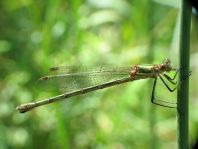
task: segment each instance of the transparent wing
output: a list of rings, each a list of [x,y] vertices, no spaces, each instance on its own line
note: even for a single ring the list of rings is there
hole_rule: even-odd
[[[111,71],[109,72],[118,71],[124,71],[129,72],[131,68],[132,67],[119,67],[115,66],[105,67],[95,67],[79,66],[62,66],[58,67],[51,67],[49,70],[51,74],[68,74],[75,73],[88,72],[92,73],[91,72],[107,72]]]
[[[44,90],[54,88],[58,88],[62,92],[69,92],[78,90],[92,86],[100,85],[105,83],[124,78],[129,77],[130,67],[92,67],[72,66],[66,67],[62,67],[53,67],[53,69],[49,69],[55,74],[53,75],[43,77],[38,80],[39,86],[41,86]]]

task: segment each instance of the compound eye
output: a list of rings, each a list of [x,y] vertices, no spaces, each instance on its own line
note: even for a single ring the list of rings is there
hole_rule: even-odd
[[[162,63],[161,68],[165,68],[165,65],[163,64]]]

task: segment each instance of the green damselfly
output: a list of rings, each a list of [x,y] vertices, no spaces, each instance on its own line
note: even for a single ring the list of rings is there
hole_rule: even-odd
[[[28,103],[20,105],[16,108],[19,112],[23,113],[28,111],[34,108],[54,102],[60,100],[86,93],[97,90],[128,82],[129,82],[141,79],[153,78],[154,82],[152,91],[151,102],[158,105],[167,107],[171,108],[175,108],[177,104],[175,103],[165,101],[161,100],[155,99],[155,89],[157,80],[159,77],[169,91],[173,92],[176,88],[171,89],[164,79],[168,80],[171,84],[176,85],[175,79],[177,74],[177,69],[173,68],[169,59],[165,59],[161,64],[147,65],[136,65],[129,67],[91,67],[75,66],[71,66],[53,67],[49,69],[54,75],[44,76],[37,81],[46,83],[51,82],[57,82],[61,91],[66,93],[53,97],[49,98],[39,101]],[[175,71],[176,72],[173,78],[169,77],[166,73],[171,71]]]

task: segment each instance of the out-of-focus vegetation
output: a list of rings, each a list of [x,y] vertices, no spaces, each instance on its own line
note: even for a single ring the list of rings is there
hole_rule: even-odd
[[[116,148],[120,149],[131,148],[177,148],[176,129],[177,131],[176,110],[157,106],[150,103],[152,84],[152,80],[143,80],[98,91],[84,95],[72,98],[69,100],[45,106],[31,111],[25,114],[18,113],[14,108],[19,104],[46,98],[54,95],[54,93],[38,90],[35,82],[40,77],[47,74],[49,67],[61,65],[74,65],[103,66],[108,65],[129,66],[133,64],[146,63],[159,63],[165,58],[170,58],[176,67],[178,56],[179,24],[179,11],[180,1],[144,0],[135,0],[131,1],[123,0],[102,0],[98,1],[94,0],[89,0],[83,1],[79,0],[67,1],[60,0],[38,1],[29,0],[17,1],[6,0],[8,1],[0,1],[0,113],[0,148],[26,148],[30,149],[37,148],[95,148],[99,149],[108,148]],[[197,108],[198,104],[197,83],[198,65],[197,61],[198,55],[197,50],[198,46],[197,31],[198,26],[196,22],[192,22],[191,49],[191,62],[192,76],[190,76],[190,142],[192,145],[198,135],[198,113]]]

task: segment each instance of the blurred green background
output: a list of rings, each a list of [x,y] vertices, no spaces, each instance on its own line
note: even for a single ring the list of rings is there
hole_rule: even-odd
[[[153,80],[143,80],[121,85],[80,96],[70,98],[70,100],[64,101],[41,107],[24,114],[18,113],[14,108],[20,104],[43,99],[54,95],[54,93],[38,90],[35,83],[38,78],[47,74],[49,67],[64,65],[109,66],[131,66],[132,64],[151,63],[161,63],[164,58],[170,58],[173,62],[174,66],[177,66],[178,59],[179,31],[180,24],[179,15],[180,1],[146,0],[115,0],[117,1],[109,0],[72,0],[46,0],[42,1],[36,0],[2,0],[0,4],[0,116],[0,149],[12,148],[17,149],[53,148],[96,149],[156,148],[158,149],[177,148],[177,140],[176,136],[177,125],[176,110],[162,107],[151,104],[150,100]],[[191,66],[192,74],[190,77],[190,143],[193,144],[198,136],[198,99],[197,86],[198,64],[197,60],[198,56],[197,22],[192,21],[191,42]]]

